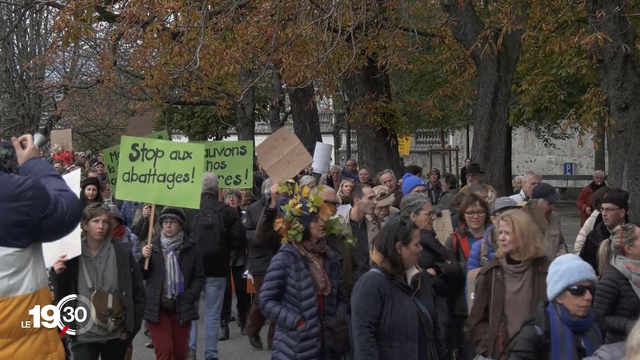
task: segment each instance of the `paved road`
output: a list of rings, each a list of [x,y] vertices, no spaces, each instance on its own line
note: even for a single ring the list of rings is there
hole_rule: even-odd
[[[270,359],[270,354],[268,350],[256,351],[250,345],[246,337],[241,335],[237,326],[233,323],[230,327],[231,333],[231,339],[219,343],[220,360],[266,360]],[[558,205],[557,211],[561,216],[562,226],[562,230],[570,251],[573,249],[573,244],[580,229],[580,221],[579,214],[574,204],[564,203]],[[134,341],[134,360],[151,360],[155,359],[153,349],[148,349],[143,346],[148,340],[141,332]],[[198,345],[199,347],[198,360],[204,360],[202,345],[204,344],[204,336],[203,321],[199,321],[199,336]],[[266,347],[266,326],[263,330],[262,338]],[[204,314],[202,307],[200,313]]]
[[[219,342],[219,355],[221,360],[270,360],[270,353],[266,348],[266,337],[267,327],[264,328],[262,334],[263,343],[265,344],[265,349],[261,351],[256,350],[250,345],[246,336],[241,335],[239,329],[235,323],[230,325],[230,339],[228,340]],[[141,331],[134,340],[134,349],[133,360],[155,360],[154,349],[148,349],[144,346],[148,339]],[[198,321],[199,328],[198,335],[198,360],[204,360],[204,321]],[[201,305],[200,314],[205,314],[202,300]],[[235,310],[235,303],[233,309]]]

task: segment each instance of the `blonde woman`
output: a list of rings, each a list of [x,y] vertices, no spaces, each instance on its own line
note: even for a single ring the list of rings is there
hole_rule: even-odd
[[[465,329],[471,343],[476,349],[477,354],[490,358],[499,359],[508,340],[517,333],[524,321],[533,314],[538,303],[546,299],[546,277],[550,262],[545,256],[540,232],[536,230],[528,215],[519,210],[512,210],[500,215],[495,223],[498,229],[498,250],[494,259],[490,260],[482,269],[478,277],[473,305]]]

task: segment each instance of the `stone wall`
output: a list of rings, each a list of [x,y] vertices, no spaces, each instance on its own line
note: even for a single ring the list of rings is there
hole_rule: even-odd
[[[574,163],[574,175],[591,175],[595,170],[595,150],[589,134],[583,138],[584,145],[579,146],[578,134],[572,131],[572,137],[567,140],[555,142],[556,149],[547,147],[537,138],[533,132],[522,128],[514,130],[512,147],[513,155],[512,165],[514,174],[522,174],[530,170],[546,175],[563,175],[563,163]],[[460,148],[460,161],[463,162],[466,152],[466,131],[459,131],[453,134],[452,145]],[[560,187],[582,187],[589,181],[549,181],[552,185]],[[473,139],[473,129],[470,132],[471,144]]]

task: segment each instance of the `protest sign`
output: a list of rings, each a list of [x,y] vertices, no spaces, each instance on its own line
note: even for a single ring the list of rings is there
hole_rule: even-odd
[[[200,201],[204,159],[204,148],[203,144],[184,143],[124,136],[121,139],[116,198],[126,200],[197,209],[200,205]]]
[[[269,176],[275,181],[279,182],[294,177],[303,169],[311,164],[313,159],[297,136],[284,127],[282,127],[260,144],[257,148],[257,152],[258,160]]]
[[[81,228],[79,223],[78,226],[69,234],[58,241],[43,243],[42,248],[46,267],[50,268],[61,255],[66,255],[68,260],[81,254]],[[79,197],[81,186],[81,170],[78,169],[63,176],[63,178],[71,190]]]
[[[102,151],[103,157],[103,161],[105,165],[105,170],[107,174],[108,180],[110,184],[112,193],[115,194],[117,189],[117,176],[118,162],[120,151],[120,145],[112,147]],[[145,136],[147,138],[162,140],[170,140],[167,130],[162,131],[158,132]]]
[[[252,141],[211,141],[200,143],[205,146],[204,165],[204,171],[214,173],[219,179],[221,188],[233,188],[244,189],[253,187],[253,164],[254,154]]]
[[[312,168],[314,173],[318,173],[324,175],[328,173],[330,165],[333,146],[328,144],[325,144],[320,142],[316,142],[316,146],[314,151]]]
[[[444,244],[449,236],[453,234],[453,228],[451,219],[451,215],[449,210],[444,210],[440,212],[442,216],[436,218],[433,223],[433,228],[437,235],[438,240],[443,244]]]
[[[63,130],[52,130],[50,134],[51,140],[51,145],[58,144],[62,146],[64,150],[72,151],[73,147],[72,140],[72,129],[65,129]]]
[[[411,136],[400,136],[402,137],[398,137],[398,145],[399,155],[409,155],[411,146],[412,138]]]

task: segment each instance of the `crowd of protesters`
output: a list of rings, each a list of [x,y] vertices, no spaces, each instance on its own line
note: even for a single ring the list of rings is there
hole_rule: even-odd
[[[344,167],[335,165],[323,176],[314,176],[310,168],[284,183],[273,183],[260,168],[255,169],[253,189],[222,190],[214,173],[203,175],[200,209],[157,208],[154,215],[150,204],[117,200],[111,190],[100,154],[72,153],[54,145],[51,160],[59,174],[82,168],[82,255],[73,259],[60,258],[50,270],[50,280],[57,300],[71,293],[114,299],[113,316],[97,322],[84,335],[68,338],[66,344],[74,359],[124,359],[132,356],[132,340],[143,327],[157,359],[194,359],[201,352],[207,360],[223,358],[217,343],[230,338],[229,327],[235,320],[248,345],[259,350],[267,347],[277,360],[354,359],[359,360],[592,359],[639,359],[640,325],[636,325],[640,310],[640,229],[628,222],[629,194],[624,190],[606,187],[604,172],[595,172],[593,181],[581,191],[578,201],[582,228],[570,255],[556,207],[561,195],[532,170],[514,179],[512,193],[500,194],[484,179],[481,167],[467,158],[461,180],[454,174],[408,165],[399,176],[389,169],[377,173],[349,158]],[[433,222],[442,217],[445,209],[450,214],[453,233],[440,239]],[[198,323],[204,319],[204,344],[198,344]],[[261,337],[262,327],[269,326],[266,344]],[[246,283],[250,282],[256,293],[250,295]]]

